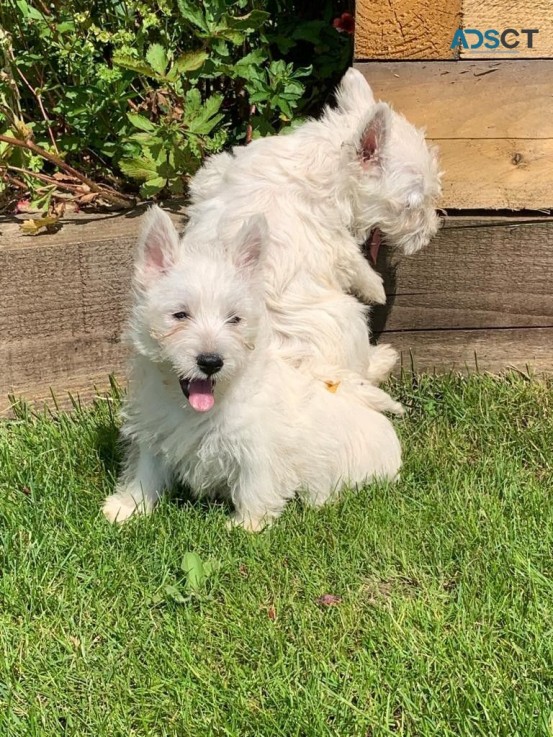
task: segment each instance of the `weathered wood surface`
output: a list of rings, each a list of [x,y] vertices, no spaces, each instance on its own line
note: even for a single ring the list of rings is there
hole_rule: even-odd
[[[412,356],[417,369],[475,367],[475,359],[482,370],[498,371],[508,366],[524,369],[528,366],[539,372],[553,372],[553,219],[456,217],[449,218],[440,234],[428,248],[414,256],[396,261],[391,253],[383,252],[378,268],[385,274],[388,304],[373,311],[373,326],[382,339],[401,350],[403,365],[410,366]]]
[[[539,33],[534,36],[533,43],[533,48],[528,48],[524,37],[520,37],[521,42],[513,52],[516,59],[553,57],[553,11],[551,0],[462,0],[462,19],[464,28],[491,29],[497,29],[501,32],[505,29],[538,29]],[[484,58],[500,57],[498,50],[480,49],[461,49],[460,54],[461,58]]]
[[[504,58],[507,53],[518,59],[553,57],[553,16],[551,0],[445,0],[439,3],[428,0],[356,0],[356,11],[355,55],[357,59],[450,60],[456,58]],[[521,36],[519,46],[512,50],[501,47],[494,49],[451,49],[451,44],[455,31],[459,28],[495,29],[501,32],[506,29],[538,29],[539,33],[534,36],[532,48],[528,48],[525,37]]]
[[[538,61],[420,62],[361,63],[356,65],[370,83],[377,98],[389,102],[415,124],[425,128],[428,139],[438,146],[444,175],[442,207],[458,209],[530,209],[541,210],[553,208],[553,60]]]
[[[510,365],[524,370],[528,365],[538,371],[553,371],[553,219],[452,217],[429,247],[413,257],[398,260],[384,249],[378,266],[386,275],[389,304],[374,311],[373,324],[381,339],[401,349],[403,365],[409,367],[413,356],[416,368],[445,370],[475,366],[475,351],[480,369],[498,371]],[[63,405],[67,405],[67,390],[86,399],[106,389],[111,372],[123,381],[126,352],[120,339],[126,315],[132,256],[139,223],[137,217],[80,217],[66,225],[59,233],[31,238],[20,235],[16,224],[0,223],[0,414],[8,411],[10,393],[38,401],[50,399],[52,389]],[[177,225],[184,222],[182,213],[176,213]]]
[[[356,59],[442,59],[453,58],[451,43],[455,30],[460,26],[462,0],[447,0],[437,3],[432,0],[391,0],[387,3],[380,0],[356,0],[356,11],[355,54]]]

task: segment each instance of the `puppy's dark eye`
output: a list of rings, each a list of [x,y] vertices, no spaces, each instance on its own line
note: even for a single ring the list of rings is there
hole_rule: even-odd
[[[177,320],[184,320],[189,319],[190,315],[184,311],[180,311],[180,312],[175,313],[171,316]]]
[[[230,318],[226,321],[230,324],[237,324],[241,322],[241,318],[238,316],[234,316]]]

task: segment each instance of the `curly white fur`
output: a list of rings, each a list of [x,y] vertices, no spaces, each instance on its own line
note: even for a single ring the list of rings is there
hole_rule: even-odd
[[[168,215],[154,207],[148,216],[136,259],[133,312],[128,334],[134,349],[129,393],[125,404],[123,434],[128,442],[126,466],[115,493],[105,501],[103,512],[110,521],[122,522],[135,513],[148,513],[173,479],[187,484],[197,496],[224,495],[235,507],[234,523],[256,531],[279,516],[288,500],[297,493],[312,505],[321,505],[343,488],[376,478],[395,479],[400,465],[400,445],[390,421],[377,410],[395,409],[395,404],[384,392],[349,370],[338,368],[330,386],[299,371],[287,362],[271,342],[266,308],[262,299],[266,233],[262,216],[255,219],[226,241],[219,238],[197,240],[193,228],[180,241]],[[201,367],[204,356],[216,357],[219,368],[214,374]]]
[[[265,301],[268,308],[273,341],[282,356],[311,375],[321,367],[336,365],[348,368],[378,382],[386,378],[395,361],[393,350],[387,346],[373,348],[367,338],[367,308],[351,295],[357,296],[366,303],[385,303],[385,295],[381,277],[369,265],[360,248],[371,232],[379,228],[388,244],[410,255],[425,245],[437,230],[438,222],[435,207],[441,189],[436,152],[426,145],[423,134],[384,103],[376,103],[370,88],[361,73],[350,68],[337,90],[337,108],[327,108],[320,120],[309,121],[289,134],[256,140],[248,146],[211,157],[191,182],[192,203],[187,237],[201,243],[214,238],[229,239],[254,214],[263,212],[268,222],[269,238],[264,266]]]

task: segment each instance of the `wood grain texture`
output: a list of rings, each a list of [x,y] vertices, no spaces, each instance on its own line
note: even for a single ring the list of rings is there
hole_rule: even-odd
[[[418,62],[364,63],[356,65],[364,74],[374,90],[375,96],[390,103],[416,125],[426,127],[427,137],[438,146],[444,177],[443,207],[455,209],[550,209],[553,205],[553,60],[538,61],[468,62]]]
[[[461,0],[445,0],[439,4],[430,0],[389,0],[385,2],[378,0],[357,0],[356,9],[355,55],[356,59],[445,59],[454,58],[454,53],[450,47],[454,32],[459,27],[461,20]]]
[[[553,57],[553,12],[550,0],[446,0],[440,3],[424,0],[357,0],[356,7],[355,55],[357,60],[449,60],[457,58],[476,59],[503,59],[507,57],[516,59]],[[495,49],[488,49],[482,45],[479,49],[451,49],[451,44],[455,31],[461,27],[466,29],[473,28],[482,31],[494,29],[500,33],[507,29],[539,29],[533,38],[532,48],[528,48],[526,36],[522,35],[518,37],[520,43],[516,48],[508,49],[500,45]],[[468,43],[473,43],[476,39],[467,36]],[[509,36],[509,43],[517,39]]]
[[[365,76],[377,98],[389,102],[415,125],[426,127],[429,136],[438,139],[474,139],[489,138],[530,139],[553,138],[553,60],[536,61],[497,61],[421,62],[359,63],[355,65]]]
[[[539,33],[533,37],[533,48],[528,48],[525,37],[521,35],[519,46],[511,52],[515,59],[553,57],[553,8],[550,0],[462,0],[462,16],[464,28],[495,29],[502,31],[506,29],[538,29]],[[460,58],[496,58],[500,56],[497,49],[488,50],[476,49],[460,49]]]
[[[459,369],[475,367],[475,356],[480,369],[494,371],[511,366],[524,370],[528,366],[540,372],[553,372],[553,218],[540,222],[530,218],[510,218],[476,219],[457,217],[448,219],[436,238],[426,249],[412,257],[398,260],[385,251],[379,259],[379,269],[384,274],[388,298],[386,306],[373,309],[373,327],[382,342],[388,342],[401,351],[404,368],[409,365],[413,356],[417,370],[449,367]]]
[[[383,249],[379,267],[385,274],[389,300],[384,309],[374,310],[373,323],[382,340],[402,349],[405,367],[413,353],[418,368],[444,370],[474,366],[475,350],[481,368],[497,371],[511,365],[523,368],[528,364],[540,371],[553,371],[553,220],[529,218],[449,218],[433,243],[418,255],[398,261]],[[58,234],[27,238],[19,235],[17,225],[0,222],[0,414],[9,411],[8,393],[37,401],[48,400],[53,389],[61,406],[68,406],[67,391],[87,400],[109,387],[109,373],[124,381],[126,350],[120,339],[126,315],[131,262],[139,219],[120,217],[113,219],[76,220],[64,226]],[[182,213],[176,213],[176,223],[183,223]]]
[[[373,310],[377,331],[476,329],[496,329],[534,327],[553,327],[553,219],[540,222],[531,219],[497,218],[490,221],[457,217],[448,219],[439,234],[428,247],[414,256],[398,260],[385,250],[379,260],[378,269],[384,274],[388,303]]]
[[[384,334],[381,338],[383,342],[391,343],[400,353],[400,368],[404,370],[427,371],[437,371],[452,370],[464,372],[485,371],[496,373],[512,368],[537,374],[550,374],[553,370],[553,357],[551,347],[553,343],[553,328],[539,328],[531,330],[522,329],[488,330],[420,331],[415,334],[409,332]]]
[[[455,209],[476,209],[547,210],[553,208],[553,138],[540,140],[508,139],[484,139],[432,140],[439,148],[441,165],[444,172],[441,207]]]

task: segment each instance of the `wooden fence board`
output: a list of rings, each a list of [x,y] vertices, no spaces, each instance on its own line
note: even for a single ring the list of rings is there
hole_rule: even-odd
[[[444,330],[411,332],[385,333],[382,337],[399,351],[402,369],[410,370],[413,366],[416,371],[452,370],[461,371],[486,371],[497,373],[509,368],[540,374],[551,373],[553,368],[552,344],[553,346],[553,328],[513,329],[500,330]]]
[[[529,61],[507,61],[415,62],[365,62],[354,65],[363,73],[377,97],[390,103],[416,125],[425,127],[429,136],[436,139],[553,139],[553,60]]]

